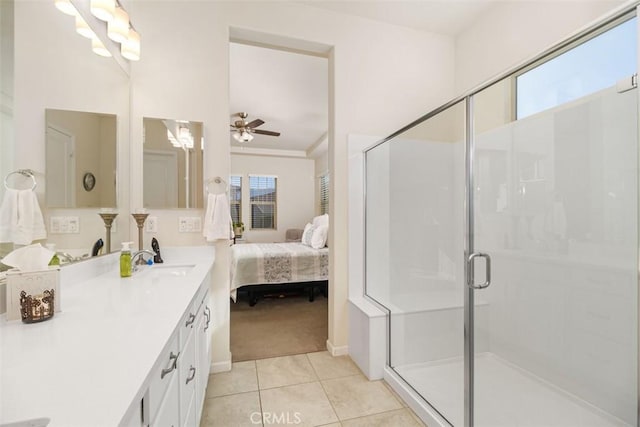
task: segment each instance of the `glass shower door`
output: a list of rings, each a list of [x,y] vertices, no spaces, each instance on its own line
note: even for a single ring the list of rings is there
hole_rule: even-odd
[[[491,254],[493,276],[489,288],[474,291],[477,305],[475,318],[474,397],[474,426],[542,425],[547,426],[637,426],[638,300],[638,90],[619,93],[614,86],[518,120],[505,120],[504,102],[513,86],[505,79],[474,96],[474,250]],[[483,280],[484,272],[476,271],[476,282]]]
[[[386,307],[389,312],[389,364],[404,379],[450,423],[460,426],[463,416],[464,395],[463,366],[463,320],[464,258],[463,254],[465,106],[461,101],[408,128],[366,153],[366,294]]]

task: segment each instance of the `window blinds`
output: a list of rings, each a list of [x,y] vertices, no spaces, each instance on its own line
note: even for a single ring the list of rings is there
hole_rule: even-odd
[[[250,196],[251,210],[251,228],[256,229],[276,229],[277,182],[277,178],[273,176],[267,176],[249,175]]]
[[[320,214],[329,214],[329,174],[321,175],[319,179],[320,187]]]
[[[229,196],[230,200],[230,207],[232,220],[234,224],[242,222],[242,176],[230,176],[230,192]]]

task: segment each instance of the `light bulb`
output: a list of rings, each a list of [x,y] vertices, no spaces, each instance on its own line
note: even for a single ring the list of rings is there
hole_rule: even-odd
[[[87,23],[80,15],[76,15],[75,20],[76,29],[77,33],[84,37],[91,39],[97,38],[94,32],[90,29]]]
[[[90,10],[93,15],[97,18],[107,22],[111,21],[113,19],[115,11],[115,0],[91,0],[90,5]]]
[[[78,14],[78,13],[74,6],[71,4],[70,0],[54,0],[54,3],[57,9],[58,9],[62,12],[68,15],[75,16],[79,15]]]
[[[116,8],[114,16],[112,20],[108,22],[107,33],[108,37],[114,41],[119,43],[123,43],[128,39],[129,31],[129,15],[122,7]]]
[[[136,61],[140,59],[140,35],[132,28],[129,29],[128,39],[124,41],[121,45],[121,52],[122,56],[129,60]]]
[[[106,57],[110,57],[112,56],[110,52],[108,51],[104,45],[98,38],[94,38],[93,40],[92,38],[92,48],[93,52],[100,56]]]

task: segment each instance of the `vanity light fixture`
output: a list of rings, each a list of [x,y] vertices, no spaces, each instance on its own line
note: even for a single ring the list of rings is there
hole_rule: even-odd
[[[121,6],[117,6],[112,20],[108,22],[107,27],[107,34],[110,39],[118,43],[123,43],[128,40],[129,30],[129,15]]]
[[[91,0],[90,5],[90,10],[93,15],[97,18],[103,21],[108,22],[112,20],[114,16],[116,7],[116,0]]]
[[[95,33],[91,30],[86,21],[78,14],[75,18],[76,32],[82,36],[91,39],[97,38],[96,37]]]
[[[98,38],[94,38],[91,42],[92,42],[92,48],[93,52],[100,56],[106,57],[110,57],[112,56],[110,52]]]
[[[70,0],[54,0],[54,3],[57,9],[58,9],[62,12],[68,15],[75,16],[79,15],[78,14],[78,13],[74,6],[72,5]]]
[[[129,16],[118,0],[90,0],[89,9],[92,15],[101,20],[107,22],[107,36],[116,43],[120,43],[120,52],[123,58],[132,61],[140,60],[141,40],[140,34],[133,27],[129,19]],[[54,0],[55,6],[64,13],[75,17],[76,32],[81,35],[92,40],[92,50],[97,54],[101,56],[108,57],[112,56],[111,51],[104,44],[94,30],[98,31],[97,23],[90,25],[82,16],[73,5],[72,0]],[[83,7],[79,7],[82,12]]]

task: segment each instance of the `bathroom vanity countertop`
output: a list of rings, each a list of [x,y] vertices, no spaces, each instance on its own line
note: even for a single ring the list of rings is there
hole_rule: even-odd
[[[0,316],[0,423],[43,417],[51,418],[50,427],[69,427],[118,426],[135,401],[139,403],[145,391],[147,378],[157,359],[213,265],[215,252],[212,246],[163,248],[164,265],[195,265],[186,275],[177,278],[164,276],[160,278],[153,274],[152,266],[130,278],[119,278],[119,253],[95,259],[106,272],[87,280],[77,281],[65,274],[65,266],[61,274],[62,311],[55,314],[53,318],[41,323],[25,324],[20,321],[6,321],[5,315]],[[90,260],[75,268],[87,270],[90,266]],[[87,273],[76,269],[78,277]]]

